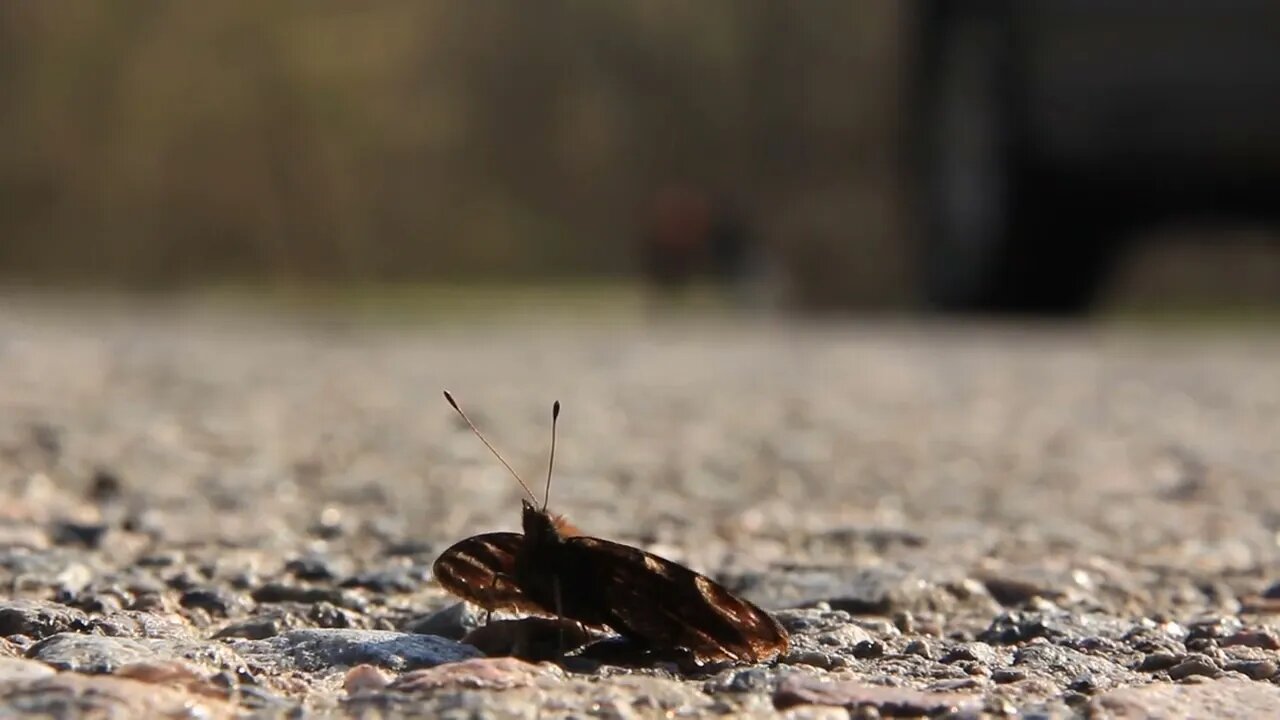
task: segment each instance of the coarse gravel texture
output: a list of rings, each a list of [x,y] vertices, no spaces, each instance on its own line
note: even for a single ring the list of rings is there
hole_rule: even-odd
[[[180,309],[140,312],[14,304],[0,313],[0,717],[25,713],[130,717],[184,713],[205,716],[683,717],[715,714],[763,717],[1280,717],[1280,335],[1266,331],[1177,333],[1131,328],[899,324],[881,321],[576,323],[534,321],[368,327],[287,316],[243,320]],[[635,668],[490,658],[457,640],[484,618],[446,595],[431,579],[431,561],[452,542],[477,532],[518,529],[520,489],[440,399],[448,388],[540,492],[553,398],[564,404],[551,506],[592,534],[640,546],[703,571],[774,612],[793,635],[791,651],[773,666],[708,668],[690,675],[668,665]]]

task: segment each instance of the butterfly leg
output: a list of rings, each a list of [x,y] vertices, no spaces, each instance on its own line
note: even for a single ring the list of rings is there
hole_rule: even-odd
[[[553,575],[552,579],[556,616],[563,619],[560,579],[558,575]],[[561,623],[558,629],[559,655],[563,658],[567,653],[563,624]]]
[[[486,607],[486,611],[483,625],[486,626],[490,623],[491,617],[493,612],[492,607]],[[489,587],[489,592],[491,595],[497,585],[498,577],[496,573],[492,577]]]

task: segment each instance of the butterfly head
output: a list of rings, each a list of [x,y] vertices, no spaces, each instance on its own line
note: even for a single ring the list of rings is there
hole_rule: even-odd
[[[527,542],[536,544],[542,542],[558,542],[563,538],[553,516],[544,510],[540,509],[527,500],[522,500],[522,529]]]

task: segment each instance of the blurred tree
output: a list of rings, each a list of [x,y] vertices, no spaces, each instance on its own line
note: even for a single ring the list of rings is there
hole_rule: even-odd
[[[892,274],[858,270],[870,247],[892,236],[890,214],[879,207],[892,159],[886,152],[892,120],[894,11],[885,3],[756,0],[618,0],[548,0],[540,3],[374,2],[164,4],[124,0],[109,4],[13,3],[0,4],[0,68],[10,85],[1,97],[0,272],[11,279],[106,282],[153,286],[245,279],[369,281],[449,277],[614,274],[635,270],[632,244],[651,194],[677,177],[732,195],[762,221],[762,237],[786,257],[805,258],[813,247],[887,293],[896,286]],[[812,222],[814,197],[844,209],[823,216],[862,218],[817,229]]]

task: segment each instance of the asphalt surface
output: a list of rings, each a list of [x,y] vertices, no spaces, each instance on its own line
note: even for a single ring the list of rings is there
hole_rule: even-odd
[[[285,317],[244,319],[178,312],[137,313],[21,307],[0,311],[0,478],[7,498],[0,520],[0,584],[5,602],[30,604],[0,609],[0,703],[75,695],[76,682],[140,682],[127,662],[50,661],[81,651],[109,657],[121,648],[67,649],[66,634],[190,644],[158,652],[181,669],[145,687],[211,702],[211,714],[293,705],[317,712],[464,710],[482,715],[518,715],[533,701],[553,714],[770,713],[798,704],[820,712],[890,713],[896,706],[865,687],[918,691],[921,711],[1067,716],[1155,707],[1170,696],[1174,714],[1226,696],[1245,704],[1219,712],[1240,717],[1276,709],[1280,550],[1280,334],[1120,327],[830,322],[470,323],[366,327]],[[488,686],[447,678],[396,690],[398,675],[436,662],[345,658],[298,668],[272,660],[289,632],[319,629],[400,632],[453,602],[430,580],[429,564],[448,543],[481,531],[518,529],[520,488],[454,416],[439,393],[447,387],[539,494],[543,489],[552,400],[564,405],[550,506],[592,534],[641,546],[712,575],[784,617],[795,638],[793,655],[757,676],[726,668],[692,680],[664,667],[642,671],[506,668],[504,681]],[[817,699],[804,683],[844,682]],[[148,630],[148,613],[168,630]]]

